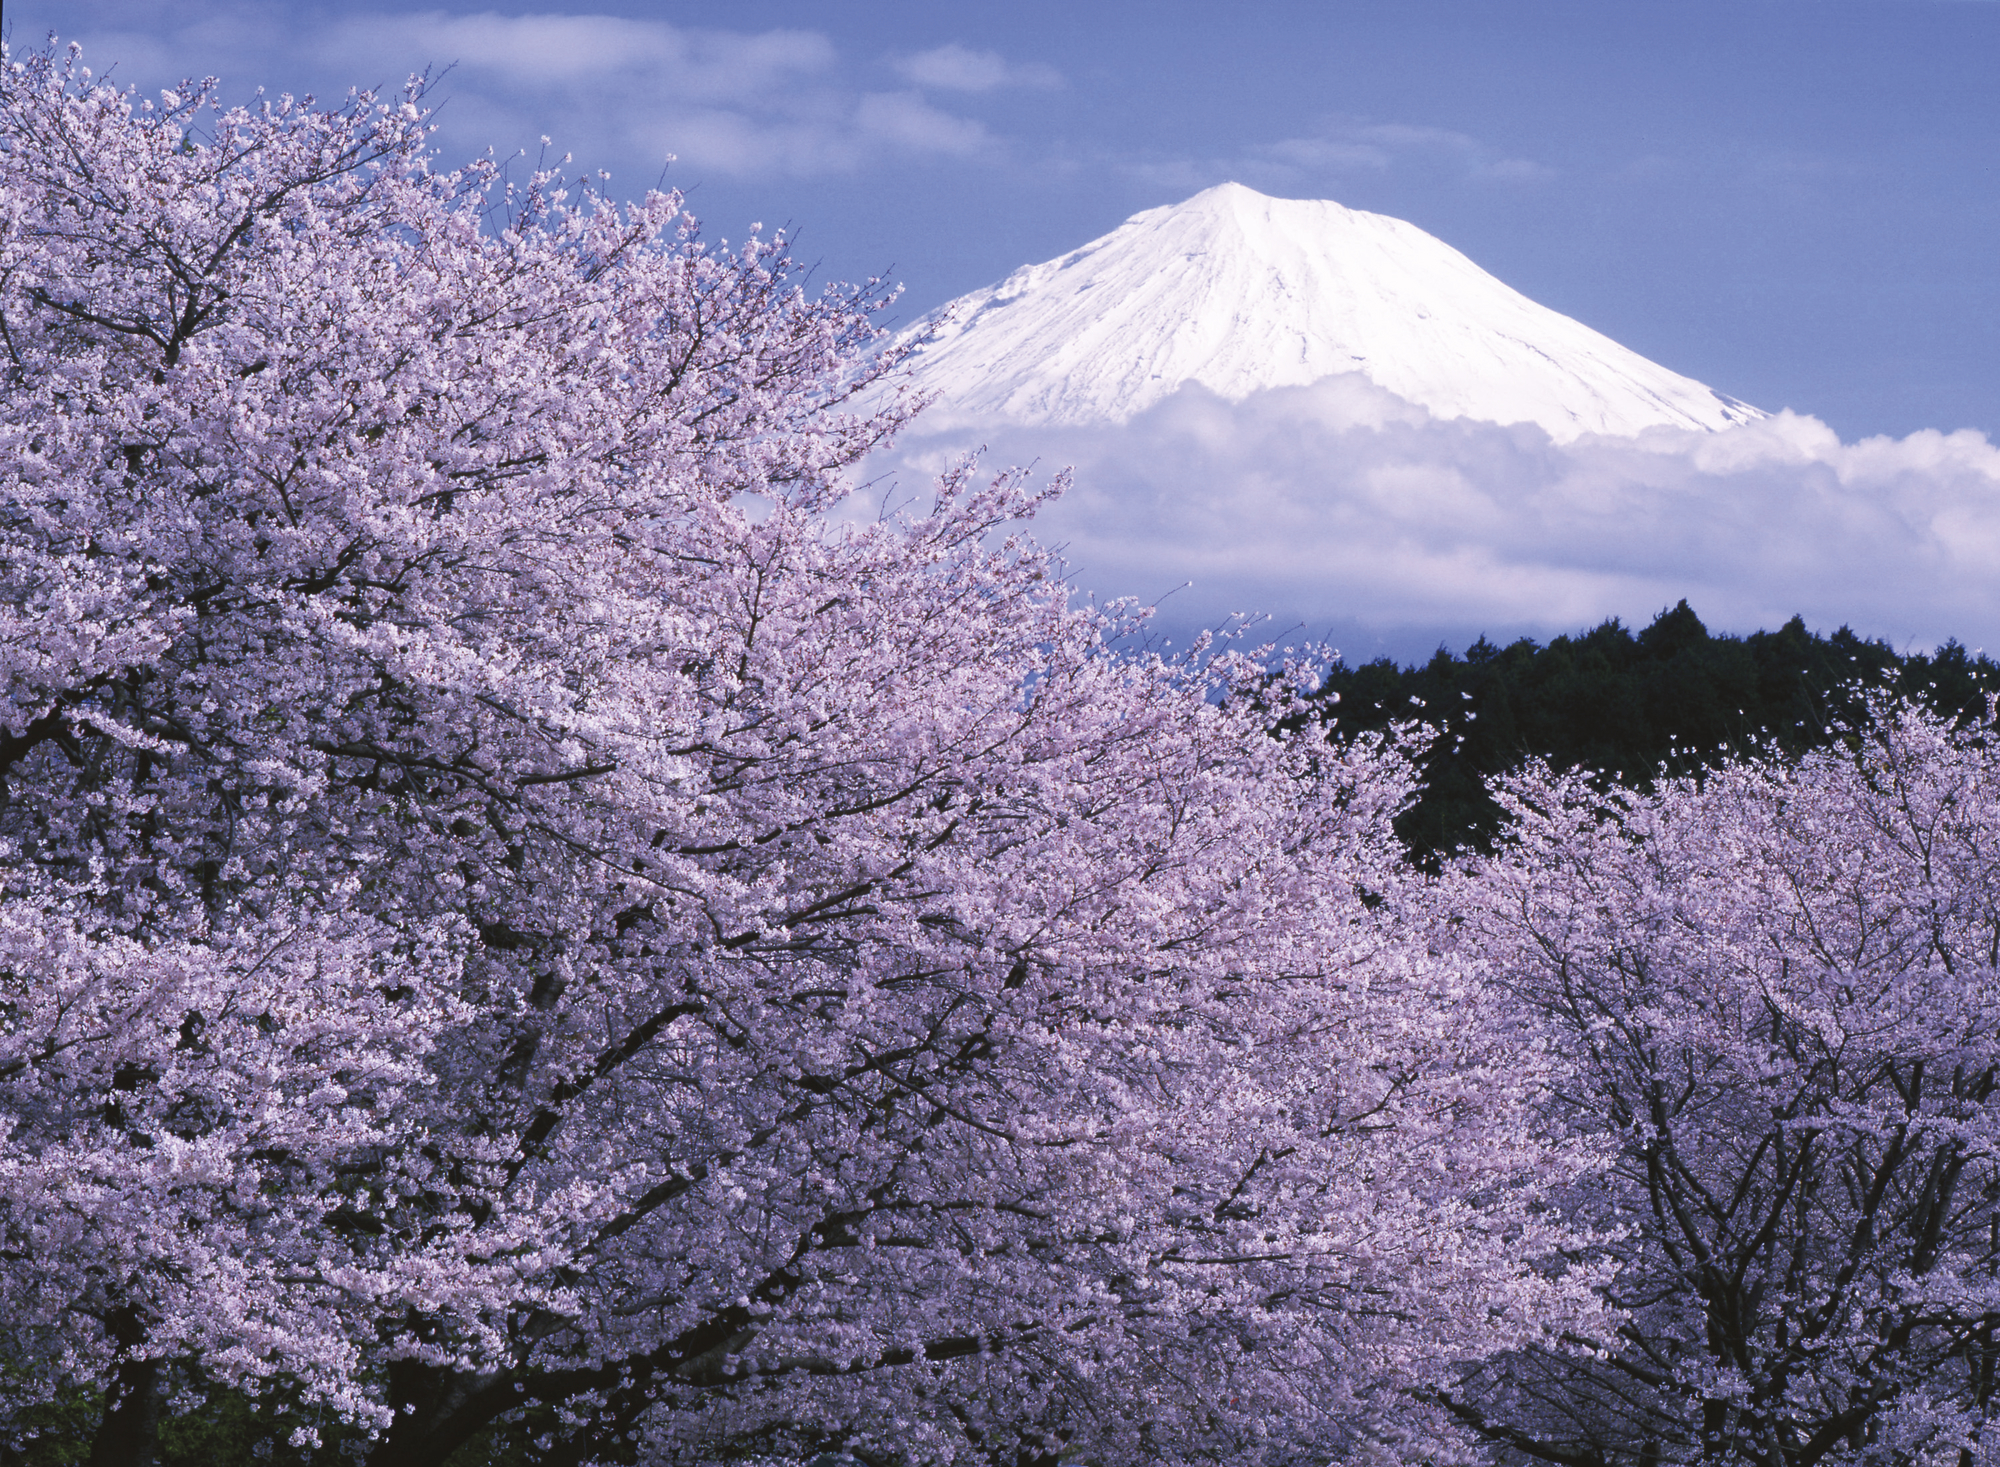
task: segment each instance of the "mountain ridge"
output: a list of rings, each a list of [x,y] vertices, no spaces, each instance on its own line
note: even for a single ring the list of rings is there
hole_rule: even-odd
[[[1762,411],[1670,370],[1511,289],[1453,248],[1405,221],[1320,200],[1279,200],[1227,182],[1180,203],[1138,213],[1104,237],[959,298],[919,321],[904,339],[931,334],[913,359],[913,384],[938,398],[925,426],[1122,423],[1191,381],[1234,401],[1264,388],[1300,385],[1353,371],[1439,417],[1537,423],[1559,442],[1590,433],[1630,435],[1659,426],[1715,431],[1766,416]]]

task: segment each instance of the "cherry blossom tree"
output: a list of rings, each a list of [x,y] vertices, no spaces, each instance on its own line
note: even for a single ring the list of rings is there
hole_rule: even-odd
[[[1990,723],[1960,729],[1908,708],[1877,703],[1867,728],[1793,766],[1742,764],[1647,794],[1603,794],[1582,778],[1529,774],[1507,793],[1519,830],[1510,851],[1461,880],[1454,917],[1579,1065],[1563,1105],[1570,1126],[1615,1148],[1616,1164],[1566,1199],[1576,1218],[1603,1231],[1620,1270],[1609,1297],[1624,1313],[1617,1330],[1511,1356],[1475,1371],[1444,1397],[1505,1459],[1574,1464],[1722,1461],[1805,1467],[1821,1462],[1968,1463],[1993,1451],[2000,1250],[2000,765]]]
[[[379,1465],[433,1463],[480,1441],[539,1462],[691,1461],[838,1446],[874,1463],[1361,1459],[1436,1428],[1405,1393],[1451,1380],[1466,1361],[1592,1323],[1591,1279],[1534,1267],[1566,1238],[1544,1199],[1585,1161],[1539,1121],[1556,1061],[1468,965],[1431,949],[1388,826],[1412,779],[1393,740],[1338,749],[1273,733],[1291,697],[1215,698],[1265,677],[1253,657],[1171,662],[1117,652],[1122,618],[1075,604],[1045,555],[1012,528],[1038,501],[1016,476],[948,475],[912,513],[856,516],[843,473],[908,415],[872,323],[877,287],[802,294],[776,241],[709,248],[669,194],[623,208],[541,172],[509,191],[495,165],[431,170],[420,96],[223,109],[204,85],[148,103],[92,83],[74,53],[8,59],[0,102],[0,341],[5,350],[0,888],[0,1377],[17,1418],[51,1392],[102,1393],[94,1461],[149,1461],[160,1416],[225,1389],[264,1403],[302,1443],[336,1422]]]

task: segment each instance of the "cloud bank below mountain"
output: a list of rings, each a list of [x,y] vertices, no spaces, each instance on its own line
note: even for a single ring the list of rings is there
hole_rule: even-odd
[[[1801,615],[1817,630],[1845,625],[1901,645],[2000,646],[2000,452],[1981,432],[1930,432],[1845,443],[1818,419],[1791,413],[1714,433],[1657,428],[1636,437],[1587,436],[1559,445],[1538,427],[1439,419],[1353,374],[1228,401],[1191,384],[1123,425],[997,429],[983,437],[985,465],[1073,466],[1075,486],[1035,524],[1042,542],[1063,547],[1078,585],[1097,595],[1162,601],[1161,625],[1176,635],[1241,612],[1269,614],[1274,630],[1334,639],[1353,656],[1388,651],[1405,657],[1484,633],[1496,641],[1577,630],[1612,615],[1640,623],[1685,596],[1713,628],[1745,632]],[[872,468],[904,493],[982,440],[969,432],[917,429]]]

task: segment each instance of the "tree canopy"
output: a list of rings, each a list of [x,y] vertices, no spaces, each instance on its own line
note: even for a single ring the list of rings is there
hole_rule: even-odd
[[[908,412],[853,406],[899,359],[876,348],[877,287],[803,293],[777,240],[708,247],[671,194],[623,207],[543,173],[510,191],[492,164],[434,172],[419,95],[224,108],[200,85],[147,102],[91,82],[74,55],[12,58],[0,73],[0,473],[0,1419],[18,1452],[38,1430],[86,1432],[93,1464],[153,1462],[174,1421],[226,1411],[263,1453],[348,1450],[377,1467],[440,1463],[461,1450],[533,1463],[689,1462],[838,1448],[877,1463],[1358,1459],[1443,1428],[1408,1392],[1595,1316],[1588,1271],[1537,1268],[1568,1236],[1544,1198],[1587,1160],[1541,1122],[1556,1060],[1469,964],[1429,942],[1388,824],[1411,787],[1398,741],[1282,733],[1297,704],[1210,696],[1263,678],[1261,662],[1118,656],[1122,624],[1072,602],[1041,549],[1011,531],[1037,494],[962,468],[912,514],[872,521],[843,508],[847,469]]]
[[[1847,739],[1789,762],[1737,761],[1635,793],[1531,765],[1497,792],[1513,819],[1496,855],[1455,867],[1444,886],[1452,928],[1575,1062],[1559,1103],[1573,1135],[1599,1138],[1613,1159],[1559,1200],[1573,1219],[1595,1228],[1617,1270],[1607,1289],[1616,1326],[1561,1349],[1534,1348],[1474,1367],[1444,1398],[1501,1463],[1609,1467],[1675,1462],[1927,1464],[1978,1461],[1992,1451],[2000,1305],[2000,769],[1987,723],[1964,728],[1880,697]]]
[[[1991,1452],[2000,1304],[2000,779],[1983,656],[1906,656],[1846,633],[1712,637],[1684,602],[1649,626],[1320,674],[1252,650],[1143,654],[1143,618],[1080,605],[1025,527],[1047,490],[961,463],[906,513],[869,517],[851,502],[853,467],[908,419],[874,284],[805,293],[777,238],[710,247],[673,194],[622,206],[553,175],[432,167],[421,93],[224,108],[206,84],[141,102],[47,52],[0,68],[0,1461],[45,1467],[210,1461],[533,1467],[849,1459],[874,1467],[1448,1462],[1944,1466]]]

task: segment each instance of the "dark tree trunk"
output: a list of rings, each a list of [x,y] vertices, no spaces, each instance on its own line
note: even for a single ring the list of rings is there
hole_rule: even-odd
[[[396,1411],[396,1420],[385,1437],[367,1457],[367,1467],[439,1467],[459,1448],[520,1401],[512,1389],[512,1377],[504,1373],[472,1377],[408,1361],[398,1361],[389,1367],[390,1400]]]
[[[107,1393],[104,1413],[93,1441],[87,1467],[156,1467],[158,1460],[158,1431],[162,1408],[159,1363],[152,1359],[127,1359],[120,1365]],[[120,1310],[107,1319],[108,1331],[123,1351],[130,1351],[144,1342],[144,1327],[135,1310]]]

